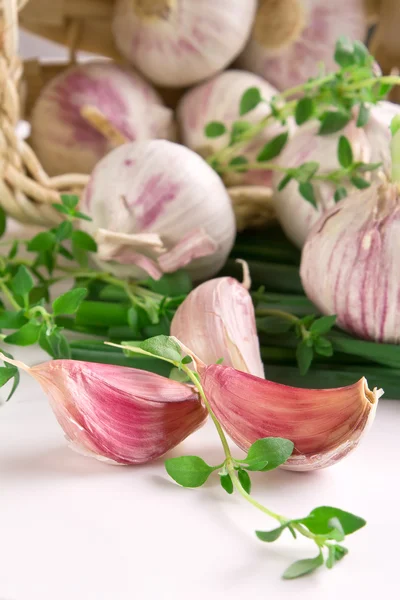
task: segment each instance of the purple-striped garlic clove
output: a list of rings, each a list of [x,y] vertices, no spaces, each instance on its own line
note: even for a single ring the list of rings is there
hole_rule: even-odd
[[[233,278],[229,277],[223,277],[207,281],[194,289],[179,307],[171,323],[171,334],[188,347],[207,365],[215,363],[222,358],[224,365],[233,367],[241,371],[264,377],[264,371],[261,359],[256,327],[254,308],[251,297],[246,287]]]
[[[49,398],[52,409],[72,448],[81,453],[93,456],[98,459],[120,464],[136,464],[145,463],[158,458],[177,445],[203,424],[207,417],[207,412],[193,388],[150,372],[132,368],[70,360],[55,360],[30,368],[17,362],[17,366],[24,368],[38,381]]]
[[[362,378],[356,384],[335,389],[303,389],[291,387],[258,378],[221,365],[211,365],[204,370],[201,376],[204,391],[214,413],[226,432],[239,447],[246,451],[256,440],[267,437],[282,437],[294,442],[294,452],[285,464],[286,469],[301,471],[315,470],[335,464],[356,448],[362,436],[373,422],[379,397],[383,394],[382,390],[369,390],[366,379]]]

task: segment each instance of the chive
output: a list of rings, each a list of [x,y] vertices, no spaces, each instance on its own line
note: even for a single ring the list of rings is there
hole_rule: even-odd
[[[264,285],[266,291],[290,293],[293,294],[304,294],[300,279],[299,271],[297,267],[290,265],[284,265],[255,261],[248,261],[253,289]],[[241,265],[232,260],[228,260],[225,266],[219,274],[223,276],[231,276],[237,278],[240,282],[243,277],[243,270]]]
[[[111,352],[119,354],[121,351],[121,349],[110,346],[106,346],[103,340],[92,340],[85,339],[83,340],[75,340],[68,342],[71,349],[79,350],[98,351],[103,351]]]
[[[126,293],[122,288],[112,285],[108,285],[103,288],[99,294],[99,299],[104,301],[117,302],[128,302],[128,297]]]
[[[295,250],[278,245],[268,246],[262,246],[258,247],[249,241],[249,243],[236,243],[230,255],[234,258],[251,259],[261,259],[272,262],[287,264],[293,264],[298,265],[300,261],[299,253]]]
[[[393,344],[379,343],[368,341],[355,339],[341,332],[331,331],[328,336],[333,345],[334,350],[339,350],[346,354],[350,354],[366,358],[380,364],[396,368],[400,368],[400,346]]]
[[[109,302],[103,302],[85,301],[81,303],[76,315],[76,325],[87,325],[110,326],[126,325],[128,322],[127,318],[128,310],[128,306],[120,305]]]
[[[55,321],[57,325],[65,329],[72,331],[89,335],[93,335],[102,337],[103,339],[107,338],[108,333],[107,329],[104,328],[85,325],[78,325],[73,318],[63,317],[56,317]]]
[[[75,348],[71,348],[71,355],[72,359],[103,364],[110,364],[140,369],[153,372],[154,373],[168,377],[172,367],[169,364],[159,360],[146,357],[126,357],[121,350],[119,354],[112,351],[107,351],[87,350]]]
[[[138,337],[138,333],[133,330],[128,324],[124,326],[113,326],[108,329],[106,337],[111,340],[126,340],[124,341],[132,340],[136,340],[140,339],[141,340],[146,339],[142,336]]]

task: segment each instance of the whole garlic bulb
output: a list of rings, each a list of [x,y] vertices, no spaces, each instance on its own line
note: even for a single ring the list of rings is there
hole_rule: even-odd
[[[112,63],[99,61],[73,66],[52,80],[42,91],[33,109],[31,121],[32,126],[31,141],[34,149],[46,171],[52,176],[69,172],[90,173],[97,162],[120,142],[155,138],[172,137],[172,111],[165,107],[156,91],[139,75],[132,70]],[[94,123],[83,116],[87,108],[96,110],[95,119],[102,118],[100,124]]]
[[[341,201],[322,217],[311,232],[303,249],[301,267],[301,278],[307,296],[323,314],[336,314],[338,324],[347,331],[363,338],[381,342],[400,343],[399,245],[400,235],[400,199],[397,185],[385,183],[375,183],[368,188],[354,193]]]
[[[314,161],[320,164],[319,173],[327,173],[340,167],[337,156],[337,149],[339,137],[343,135],[347,137],[351,145],[355,161],[369,162],[371,158],[371,149],[364,129],[356,127],[355,121],[351,121],[344,129],[336,133],[328,135],[318,135],[320,123],[315,121],[311,121],[300,126],[284,148],[276,162],[285,167],[297,167],[306,162]],[[283,173],[275,172],[273,177],[274,191],[274,204],[278,219],[288,238],[298,247],[302,247],[310,230],[314,224],[324,212],[335,205],[334,194],[336,185],[327,181],[319,181],[313,184],[317,203],[317,208],[304,199],[298,191],[298,183],[292,179],[281,191],[276,190],[283,177]]]
[[[223,265],[232,247],[235,236],[235,219],[229,196],[221,180],[211,167],[200,156],[183,146],[163,140],[128,143],[115,149],[99,162],[94,170],[84,195],[82,208],[93,220],[84,224],[87,231],[96,237],[98,245],[97,263],[103,268],[121,277],[142,277],[146,273],[157,279],[165,272],[170,272],[185,267],[195,280],[207,278],[218,272]]]
[[[264,77],[280,90],[287,89],[305,82],[318,74],[318,64],[323,62],[327,72],[336,70],[337,66],[333,59],[335,45],[339,36],[345,36],[353,40],[364,40],[367,32],[367,20],[363,0],[337,0],[330,2],[321,0],[260,0],[250,39],[239,60],[239,65]]]
[[[239,113],[239,106],[242,95],[249,88],[255,87],[259,88],[264,99],[269,100],[279,92],[266,81],[253,73],[237,70],[228,70],[197,86],[186,93],[180,102],[177,112],[178,123],[184,144],[205,157],[228,145],[229,141],[229,133],[217,138],[210,138],[206,136],[204,130],[208,122],[215,121],[223,122],[229,128],[234,121],[244,121],[255,124],[270,113],[269,107],[265,103],[261,103],[254,109],[240,118]],[[227,185],[235,185],[246,184],[271,186],[272,171],[253,170],[246,173],[227,173],[224,179]],[[282,127],[275,122],[270,126],[265,128],[263,132],[249,143],[248,147],[241,150],[240,154],[253,162],[263,146],[271,139],[283,131]]]
[[[199,82],[223,69],[241,52],[248,38],[256,9],[256,0],[125,0],[117,0],[113,25],[115,42],[122,54],[151,80],[159,85],[174,86],[185,86]]]

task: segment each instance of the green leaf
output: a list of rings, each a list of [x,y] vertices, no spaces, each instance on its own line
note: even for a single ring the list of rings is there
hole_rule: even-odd
[[[39,338],[39,346],[54,359],[67,359],[71,357],[70,348],[68,342],[59,327],[55,327],[52,331],[48,331],[47,325],[43,324],[40,331]]]
[[[33,322],[28,322],[20,328],[20,329],[9,335],[4,339],[4,342],[11,344],[22,346],[26,346],[34,344],[38,341],[41,325]]]
[[[20,376],[19,371],[20,370],[16,369],[14,377],[14,382],[11,389],[9,394],[6,400],[6,402],[8,402],[14,394],[20,382]]]
[[[204,132],[205,136],[209,138],[216,138],[221,136],[225,134],[227,130],[226,129],[225,125],[221,122],[213,121],[214,122],[209,122],[205,127]]]
[[[338,147],[338,161],[342,167],[347,168],[351,166],[353,161],[353,154],[351,146],[349,140],[345,136],[341,135],[339,138]]]
[[[190,275],[184,270],[179,270],[173,273],[164,274],[159,280],[147,279],[146,284],[153,292],[170,297],[175,297],[188,294],[193,288],[193,284]]]
[[[18,240],[14,240],[14,241],[10,250],[8,254],[8,258],[11,260],[15,258],[18,252],[19,247],[19,243]]]
[[[247,131],[252,127],[251,123],[250,123],[246,121],[235,121],[234,123],[233,121],[231,128],[230,145],[234,144],[235,143],[240,140]]]
[[[220,483],[223,488],[228,494],[232,494],[234,489],[232,481],[230,476],[229,473],[227,473],[223,475],[220,475]]]
[[[264,471],[272,470],[285,463],[292,453],[295,445],[289,440],[282,438],[269,437],[260,439],[253,443],[248,452],[245,462],[250,466],[256,463],[267,462],[266,466],[261,469]]]
[[[288,522],[275,529],[268,531],[255,531],[256,535],[261,541],[266,542],[272,542],[277,540],[285,529],[287,528],[290,523],[291,522]]]
[[[370,109],[363,103],[361,103],[360,106],[356,124],[357,127],[362,127],[366,125],[369,119],[370,113]]]
[[[88,221],[92,221],[92,218],[85,214],[79,211],[75,211],[74,216],[75,217],[84,220]]]
[[[24,311],[15,312],[15,311],[0,310],[0,329],[18,329],[28,322],[24,315]]]
[[[258,331],[262,331],[263,333],[272,334],[285,333],[290,330],[293,324],[288,320],[281,318],[273,316],[268,316],[258,319],[257,320],[257,327]]]
[[[367,47],[361,41],[357,40],[353,42],[353,52],[356,63],[360,66],[364,66],[368,64],[373,64],[374,60],[369,52]]]
[[[348,549],[338,544],[328,545],[328,557],[326,561],[326,565],[328,568],[332,568],[336,562],[340,561],[348,552]]]
[[[334,57],[335,62],[342,67],[347,67],[351,66],[355,63],[354,48],[352,43],[349,39],[344,36],[341,36],[336,43]]]
[[[183,456],[165,460],[165,465],[167,472],[177,483],[184,487],[199,487],[203,485],[214,470],[214,468],[210,466],[202,459],[196,456]]]
[[[314,347],[316,353],[322,356],[326,356],[328,357],[333,355],[333,346],[331,342],[327,339],[323,337],[319,337],[314,340],[313,348]]]
[[[367,172],[372,171],[378,168],[383,165],[382,161],[377,163],[357,163],[357,171],[362,172]]]
[[[317,203],[314,192],[314,188],[312,184],[309,182],[305,182],[303,183],[299,183],[299,192],[303,198],[316,208],[317,207]]]
[[[32,277],[29,271],[25,266],[21,265],[12,280],[11,283],[12,288],[15,293],[22,297],[26,297],[34,286],[34,282]]]
[[[314,351],[313,353],[313,348],[308,345],[304,339],[297,345],[296,352],[296,357],[300,372],[301,375],[305,375],[309,369],[311,365],[313,357]]]
[[[286,186],[293,178],[292,174],[287,173],[279,183],[278,186],[278,191],[279,191],[283,190]]]
[[[324,562],[323,557],[321,552],[320,554],[313,558],[300,560],[295,562],[287,568],[283,574],[283,579],[292,579],[300,577],[310,573],[315,570],[319,567],[323,565]]]
[[[7,219],[6,218],[6,214],[3,208],[0,205],[0,236],[1,238],[4,234],[6,230]]]
[[[66,248],[60,245],[58,250],[60,255],[69,260],[73,260],[74,258],[73,254]]]
[[[185,365],[192,363],[193,360],[191,356],[187,355],[182,358],[181,363]]]
[[[69,194],[61,194],[61,199],[63,206],[65,206],[69,211],[73,211],[75,209],[79,202],[79,198],[77,195]]]
[[[260,152],[257,157],[257,162],[261,162],[268,161],[275,157],[279,155],[286,143],[288,139],[288,131],[277,136],[271,140],[264,146]]]
[[[55,235],[49,231],[45,231],[40,233],[33,237],[27,245],[27,250],[33,252],[44,250],[48,250],[52,249],[54,245],[56,240]]]
[[[238,473],[238,478],[242,487],[249,495],[251,491],[251,480],[249,475],[245,469],[239,468]]]
[[[187,374],[179,368],[173,367],[170,372],[169,377],[169,379],[183,383],[187,382],[191,381],[190,380]]]
[[[159,335],[151,338],[140,343],[139,347],[149,353],[155,356],[159,356],[176,362],[181,362],[182,356],[180,347],[178,343],[170,337],[163,335]]]
[[[262,100],[260,89],[256,87],[253,87],[246,90],[242,96],[240,102],[239,109],[239,113],[241,117],[246,114],[258,106]]]
[[[305,163],[304,163],[295,170],[294,176],[300,183],[307,182],[311,179],[318,170],[320,164],[314,161],[310,161]]]
[[[97,245],[95,241],[92,236],[83,231],[77,230],[72,232],[72,242],[75,248],[78,248],[92,252],[97,252]]]
[[[62,214],[69,215],[70,213],[70,211],[64,206],[61,204],[56,203],[52,204],[52,207],[60,213]]]
[[[345,187],[341,186],[339,186],[336,190],[334,194],[334,198],[335,202],[339,202],[342,199],[346,197],[347,197],[347,191]]]
[[[392,136],[393,136],[399,131],[400,127],[400,114],[398,114],[394,116],[390,124],[390,128]]]
[[[63,221],[57,228],[54,233],[57,240],[58,241],[60,242],[70,238],[72,234],[73,230],[72,222],[68,221]]]
[[[347,123],[349,122],[350,118],[350,114],[340,111],[326,111],[320,118],[321,123],[319,131],[319,135],[327,135],[338,131],[344,128]]]
[[[13,367],[10,366],[6,367],[0,367],[0,387],[3,387],[9,380],[15,376],[17,370],[16,367],[12,366]]]
[[[330,315],[328,316],[324,316],[317,319],[311,324],[310,328],[310,332],[315,333],[321,335],[328,333],[336,323],[336,315]]]
[[[235,169],[235,172],[246,172],[247,170],[248,159],[246,157],[242,156],[238,156],[234,158],[229,162],[230,167],[231,166],[238,166],[242,165],[244,169]]]
[[[364,179],[358,176],[354,175],[350,178],[351,183],[357,188],[360,189],[366,189],[366,188],[370,187],[370,183]]]
[[[313,509],[309,515],[303,519],[296,521],[300,522],[308,528],[313,534],[324,535],[329,534],[330,532],[335,526],[334,521],[332,524],[332,519],[337,519],[341,526],[345,535],[349,535],[355,532],[365,526],[366,522],[365,520],[353,514],[334,507],[324,506]]]
[[[300,125],[309,120],[313,114],[314,110],[314,104],[312,98],[305,97],[298,101],[296,106],[295,115],[296,124]]]
[[[75,288],[59,296],[52,304],[54,315],[63,315],[72,314],[76,313],[81,303],[87,294],[87,289],[83,288]]]

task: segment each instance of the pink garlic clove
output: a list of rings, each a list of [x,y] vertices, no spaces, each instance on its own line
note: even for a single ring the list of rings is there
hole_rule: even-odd
[[[51,406],[73,449],[106,461],[121,464],[136,464],[145,463],[158,458],[177,445],[204,423],[207,417],[207,412],[192,387],[139,369],[69,360],[55,360],[30,368],[17,363],[38,381],[49,398]]]
[[[260,355],[259,344],[256,328],[254,309],[251,297],[246,288],[235,279],[228,277],[222,277],[205,282],[193,290],[178,309],[171,323],[171,334],[193,351],[205,364],[215,364],[219,359],[223,359],[223,364],[260,377],[264,377],[264,370]]]
[[[365,377],[350,386],[334,389],[303,389],[291,387],[258,378],[221,365],[211,365],[202,373],[201,380],[207,398],[214,413],[226,432],[241,449],[246,450],[257,440],[266,437],[280,437],[292,440],[295,446],[294,453],[285,464],[286,469],[304,471],[323,468],[336,463],[357,447],[362,436],[373,421],[378,401],[383,392],[376,389],[369,391]]]

